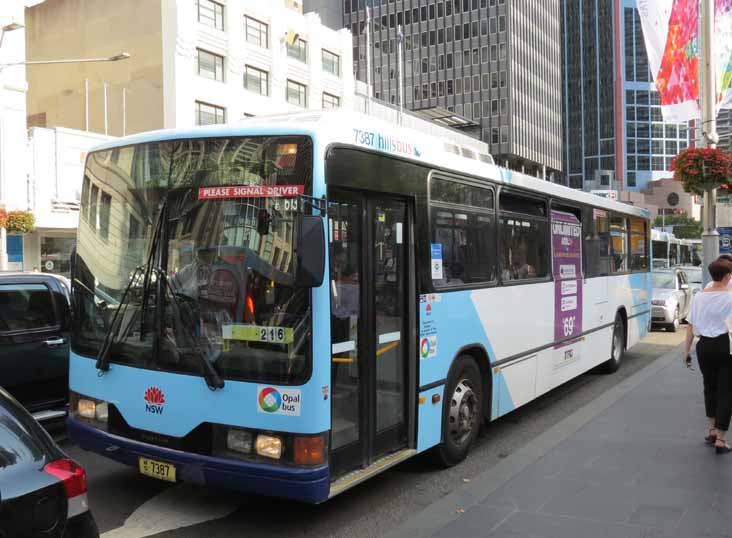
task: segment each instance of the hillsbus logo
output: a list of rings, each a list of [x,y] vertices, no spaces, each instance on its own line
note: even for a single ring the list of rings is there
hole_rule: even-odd
[[[268,413],[275,413],[280,409],[282,402],[281,394],[275,389],[271,387],[268,387],[260,391],[258,400],[260,409]]]
[[[163,414],[163,406],[165,403],[165,396],[163,391],[157,387],[152,386],[147,388],[144,394],[144,400],[147,402],[145,410],[150,413],[157,414]]]

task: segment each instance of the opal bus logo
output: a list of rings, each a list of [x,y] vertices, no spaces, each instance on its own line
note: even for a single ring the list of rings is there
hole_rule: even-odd
[[[422,338],[420,342],[420,354],[422,359],[425,359],[435,357],[437,353],[437,336],[428,336]]]
[[[144,399],[147,403],[146,404],[145,411],[154,414],[163,414],[163,406],[165,403],[165,397],[164,393],[160,388],[153,386],[147,388],[144,394]]]
[[[257,411],[261,413],[294,416],[300,416],[301,402],[301,393],[299,389],[289,389],[269,387],[265,387],[259,386],[257,393]]]
[[[279,392],[275,389],[271,387],[268,387],[260,391],[258,399],[260,409],[268,413],[275,413],[280,409],[282,402],[282,398]]]

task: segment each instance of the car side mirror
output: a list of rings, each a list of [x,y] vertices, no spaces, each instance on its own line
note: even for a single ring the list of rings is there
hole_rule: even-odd
[[[322,284],[324,276],[325,240],[323,217],[319,216],[301,214],[298,218],[296,250],[296,256],[295,285],[299,287],[308,288],[318,287]]]

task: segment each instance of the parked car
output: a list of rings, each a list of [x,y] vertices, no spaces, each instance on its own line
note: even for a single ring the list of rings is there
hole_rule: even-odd
[[[682,270],[685,274],[690,288],[693,296],[703,288],[702,277],[702,270],[701,266],[683,266],[677,267]]]
[[[651,302],[652,306],[652,327],[664,326],[673,332],[677,330],[680,322],[688,316],[692,294],[685,272],[677,268],[671,269],[658,269],[653,271],[652,278],[653,285]]]
[[[95,521],[88,508],[85,470],[68,456],[57,446],[49,435],[8,392],[0,388],[0,537],[15,538],[33,537],[76,538],[99,538],[99,533]]]
[[[65,418],[68,399],[68,369],[70,318],[70,283],[65,277],[42,273],[0,273],[0,367],[0,384],[33,414],[34,418],[44,423]]]

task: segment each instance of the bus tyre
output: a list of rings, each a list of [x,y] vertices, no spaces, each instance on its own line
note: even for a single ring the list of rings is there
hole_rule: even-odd
[[[611,348],[611,356],[609,360],[602,365],[601,370],[602,373],[610,374],[616,372],[619,368],[623,359],[625,351],[625,325],[620,314],[616,314],[615,321],[613,327],[613,332]]]
[[[483,419],[483,392],[479,367],[473,358],[465,354],[457,358],[449,376],[444,399],[443,412],[442,443],[436,448],[436,460],[442,465],[448,467],[455,465],[465,459],[473,443],[478,436]]]

